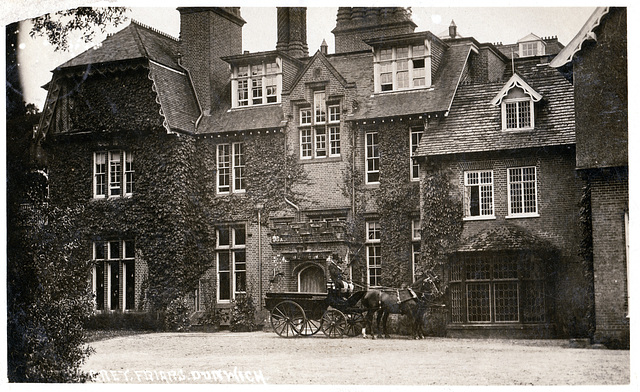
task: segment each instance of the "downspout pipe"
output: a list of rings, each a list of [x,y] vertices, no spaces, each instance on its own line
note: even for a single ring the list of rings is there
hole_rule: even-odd
[[[177,62],[180,67],[185,71],[188,77],[191,88],[194,93],[200,114],[196,120],[194,126],[194,132],[196,132],[200,122],[203,118],[204,114],[200,100],[194,86],[192,77],[190,72],[182,63],[182,55],[178,54]]]

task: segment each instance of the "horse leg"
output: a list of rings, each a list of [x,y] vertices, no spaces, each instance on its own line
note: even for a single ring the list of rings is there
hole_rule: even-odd
[[[383,323],[384,337],[387,339],[391,338],[390,337],[389,333],[388,335],[387,325],[387,321],[390,313],[389,312],[385,312],[383,316]]]
[[[380,338],[384,338],[383,337],[382,333],[385,326],[383,324],[383,329],[380,328],[380,324],[382,319],[383,319],[386,312],[384,309],[380,309],[378,312],[377,316],[377,320],[376,325],[378,335],[376,335]]]
[[[363,338],[367,338],[369,337],[366,335],[366,331],[368,327],[370,333],[372,333],[372,327],[373,315],[372,310],[368,310],[366,313],[364,326],[362,332]]]

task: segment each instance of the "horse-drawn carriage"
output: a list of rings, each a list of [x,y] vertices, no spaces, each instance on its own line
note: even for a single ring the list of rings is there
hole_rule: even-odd
[[[361,298],[365,295],[366,291],[358,291],[346,296],[340,290],[335,288],[330,284],[326,293],[304,293],[296,292],[266,293],[265,302],[266,307],[271,313],[271,324],[274,331],[281,337],[310,336],[322,331],[327,337],[336,338],[344,335],[357,337],[364,325],[364,314],[369,310],[358,304]]]
[[[387,318],[390,313],[403,314],[411,317],[414,337],[421,336],[423,318],[428,308],[441,305],[435,305],[424,293],[419,291],[422,295],[418,296],[412,287],[424,284],[422,280],[402,289],[356,291],[347,293],[337,288],[330,282],[327,288],[327,293],[304,293],[296,292],[266,293],[265,300],[266,307],[271,313],[271,324],[274,331],[281,337],[312,336],[322,330],[325,335],[332,338],[336,338],[344,336],[358,336],[366,324],[374,338],[373,323],[373,314],[377,313],[377,328],[380,334],[380,321],[383,323],[384,334],[388,336],[386,329]]]

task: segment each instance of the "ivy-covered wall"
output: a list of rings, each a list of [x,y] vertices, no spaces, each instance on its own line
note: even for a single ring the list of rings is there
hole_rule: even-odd
[[[66,206],[85,205],[85,213],[82,220],[82,231],[85,235],[87,259],[92,257],[91,241],[95,240],[124,239],[133,239],[137,250],[136,257],[140,256],[148,264],[148,299],[153,307],[161,309],[176,296],[192,290],[197,284],[197,279],[212,262],[212,245],[215,238],[210,224],[206,219],[205,202],[201,199],[199,171],[196,155],[195,141],[192,137],[169,135],[161,129],[154,132],[132,133],[108,133],[99,137],[65,136],[49,142],[48,149],[50,156],[50,194],[52,204]],[[134,191],[132,196],[103,199],[93,199],[93,153],[107,149],[122,149],[134,155]]]
[[[122,130],[135,131],[154,129],[161,127],[164,119],[160,116],[160,106],[156,99],[156,94],[152,89],[153,82],[148,78],[149,70],[145,65],[138,63],[132,63],[115,66],[98,66],[76,72],[68,72],[56,82],[60,84],[60,95],[57,102],[56,127],[54,131],[59,133],[73,131],[101,132]]]

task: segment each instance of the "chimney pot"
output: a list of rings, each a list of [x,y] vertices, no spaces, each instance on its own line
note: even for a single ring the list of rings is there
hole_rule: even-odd
[[[457,36],[457,27],[454,21],[452,20],[450,25],[449,28],[449,34],[450,38],[455,39]]]

